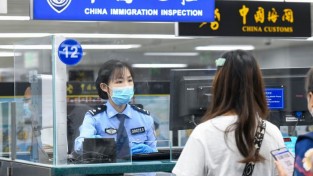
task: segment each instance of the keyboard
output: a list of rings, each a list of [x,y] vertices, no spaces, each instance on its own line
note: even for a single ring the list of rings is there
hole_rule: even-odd
[[[167,148],[166,150],[162,149],[160,151],[160,148],[158,152],[147,153],[137,154],[136,154],[132,156],[132,160],[135,161],[140,161],[163,160],[170,160],[170,156],[172,155],[172,159],[176,160],[177,159],[178,159],[180,155],[182,150],[180,149],[181,150],[174,149],[176,150],[172,150],[172,154]]]

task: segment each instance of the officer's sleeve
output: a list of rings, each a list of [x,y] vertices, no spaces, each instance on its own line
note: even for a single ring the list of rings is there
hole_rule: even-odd
[[[87,113],[85,114],[84,120],[82,124],[79,129],[80,131],[80,135],[75,140],[75,146],[74,148],[77,153],[81,153],[82,151],[82,143],[84,140],[84,138],[88,138],[92,137],[96,134],[95,121],[95,120],[91,114]]]
[[[157,149],[157,143],[155,133],[154,122],[152,117],[150,116],[146,117],[150,119],[149,120],[147,123],[148,123],[147,126],[147,141],[149,142],[145,143],[148,145],[156,151]]]

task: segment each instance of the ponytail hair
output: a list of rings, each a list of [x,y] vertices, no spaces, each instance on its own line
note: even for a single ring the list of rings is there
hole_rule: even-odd
[[[245,51],[240,50],[230,51],[222,55],[222,59],[225,60],[219,67],[213,80],[212,99],[210,106],[204,116],[202,120],[205,121],[230,112],[238,115],[238,120],[232,125],[227,128],[225,132],[225,141],[230,131],[234,131],[235,135],[236,146],[244,158],[244,159],[239,162],[246,163],[251,162],[257,162],[265,159],[260,154],[255,155],[254,137],[259,122],[259,118],[264,119],[268,116],[268,111],[264,88],[264,84],[261,71],[257,62],[253,55]]]

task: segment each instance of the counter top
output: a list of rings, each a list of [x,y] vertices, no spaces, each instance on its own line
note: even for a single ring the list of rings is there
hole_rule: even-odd
[[[78,164],[74,165],[58,166],[53,166],[51,169],[52,175],[57,175],[78,174],[111,174],[128,173],[149,172],[171,172],[171,171],[175,165],[175,162],[165,161],[147,161],[145,162],[121,163],[107,164]]]

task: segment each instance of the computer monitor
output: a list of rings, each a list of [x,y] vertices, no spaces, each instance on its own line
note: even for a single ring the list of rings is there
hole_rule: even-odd
[[[265,87],[265,94],[267,101],[268,108],[271,110],[283,110],[285,107],[285,100],[284,87],[283,85],[275,87],[271,86],[269,86]]]
[[[211,83],[215,74],[216,70],[214,69],[172,69],[170,75],[170,130],[177,130],[192,129],[199,123],[200,119],[206,111],[211,98]]]
[[[313,124],[313,120],[308,111],[307,110],[306,94],[304,88],[304,83],[307,72],[310,68],[277,68],[273,69],[261,69],[263,75],[268,104],[270,111],[269,120],[278,126],[287,125],[306,125]],[[193,129],[207,110],[211,97],[211,85],[216,69],[172,69],[170,76],[171,83],[170,86],[170,130],[178,130]]]
[[[83,153],[79,162],[86,164],[91,163],[112,163],[116,162],[116,144],[114,138],[85,138],[83,144]]]
[[[311,116],[307,110],[307,100],[306,93],[304,88],[304,84],[307,72],[309,68],[278,68],[274,69],[262,69],[262,72],[265,84],[267,95],[272,94],[276,94],[275,96],[274,102],[269,104],[270,113],[269,120],[278,126],[308,125],[313,124],[313,120]],[[268,92],[269,89],[272,92]]]

